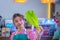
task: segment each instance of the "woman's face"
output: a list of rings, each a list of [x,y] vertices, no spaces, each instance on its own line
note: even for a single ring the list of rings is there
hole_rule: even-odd
[[[25,27],[24,26],[24,20],[20,17],[18,16],[14,18],[14,23],[17,28]]]

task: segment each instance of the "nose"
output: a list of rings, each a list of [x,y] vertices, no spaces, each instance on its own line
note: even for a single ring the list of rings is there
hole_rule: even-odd
[[[19,22],[18,20],[18,24],[21,24],[20,20]]]

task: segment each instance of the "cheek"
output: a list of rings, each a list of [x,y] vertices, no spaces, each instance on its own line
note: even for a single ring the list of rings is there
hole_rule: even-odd
[[[21,21],[23,25],[24,25],[24,21]]]
[[[15,23],[13,24],[17,27],[18,26],[17,23]]]
[[[24,25],[24,22],[22,22],[22,25]]]

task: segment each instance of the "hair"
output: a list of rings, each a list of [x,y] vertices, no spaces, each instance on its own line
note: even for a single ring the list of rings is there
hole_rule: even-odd
[[[13,22],[15,18],[18,17],[22,18],[24,21],[24,16],[23,15],[19,13],[15,13],[13,16]]]
[[[3,17],[1,16],[0,16],[1,19]]]

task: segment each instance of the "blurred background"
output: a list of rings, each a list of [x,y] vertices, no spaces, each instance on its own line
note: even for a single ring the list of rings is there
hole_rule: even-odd
[[[30,10],[34,10],[34,11],[38,17],[39,19],[38,18],[39,22],[39,25],[43,27],[44,30],[42,36],[41,35],[41,40],[59,40],[60,39],[60,30],[58,30],[60,26],[60,0],[55,0],[52,2],[51,2],[49,1],[48,3],[46,0],[41,1],[43,0],[25,0],[25,2],[16,2],[16,0],[6,0],[8,1],[4,0],[0,0],[0,40],[10,40],[10,37],[11,33],[15,32],[16,30],[16,29],[13,23],[12,18],[13,14],[15,13],[19,13],[25,16],[26,11]],[[30,29],[35,30],[34,26],[29,24],[26,20],[25,18],[25,25],[24,25],[26,29]],[[56,35],[55,34],[56,31],[59,31],[57,32],[59,35],[59,37],[56,39],[54,39]],[[49,10],[49,4],[48,6],[49,3],[49,2],[50,2],[50,7],[50,11]],[[49,12],[51,13],[49,15]]]

